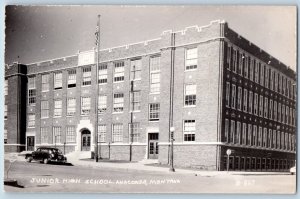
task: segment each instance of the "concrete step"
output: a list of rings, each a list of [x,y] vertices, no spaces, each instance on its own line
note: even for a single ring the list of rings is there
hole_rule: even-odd
[[[144,159],[140,161],[139,162],[139,163],[144,164],[155,164],[159,163],[158,159]]]

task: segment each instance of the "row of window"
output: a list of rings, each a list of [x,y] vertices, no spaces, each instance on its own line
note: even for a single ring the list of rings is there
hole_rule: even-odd
[[[232,46],[228,45],[227,52],[227,69],[232,71],[258,84],[292,99],[296,99],[296,86],[295,81],[281,73],[275,70],[267,64],[261,61],[247,53]]]
[[[295,165],[295,161],[293,160],[282,159],[274,158],[270,158],[252,157],[234,156],[230,156],[229,158],[229,162],[228,167],[229,165],[229,170],[255,170],[280,171],[287,170],[291,168],[291,167]],[[227,163],[228,159],[227,156],[223,156],[223,167],[225,171],[227,167]]]
[[[41,144],[49,143],[51,139],[52,139],[52,143],[61,143],[63,142],[62,137],[62,127],[58,126],[54,126],[52,130],[52,138],[50,138],[49,139],[49,134],[48,129],[50,128],[44,127],[41,128]],[[183,130],[184,132],[184,141],[195,141],[195,120],[184,120]],[[123,124],[112,124],[112,142],[123,142]],[[140,138],[140,123],[130,123],[129,126],[130,141],[133,142],[139,142]],[[65,133],[66,132],[65,142],[68,143],[72,143],[76,142],[76,139],[75,126],[68,126],[67,125]],[[107,129],[105,124],[100,124],[102,125],[98,125],[98,141],[101,142],[107,142],[106,137],[107,133]]]
[[[150,103],[149,106],[149,121],[158,121],[160,117],[160,104],[158,103]],[[89,97],[81,97],[81,115],[86,116],[90,115],[91,107],[91,98]],[[124,104],[123,94],[117,93],[118,94],[114,94],[114,101],[113,108],[114,112],[123,112],[123,108]],[[67,101],[67,116],[74,116],[76,112],[76,99],[74,98],[68,98]],[[61,99],[57,99],[55,100],[54,101],[54,107],[53,116],[56,117],[61,117],[62,115],[62,101]],[[49,118],[49,101],[44,100],[46,101],[41,101],[41,118]],[[98,113],[103,113],[105,112],[107,108],[106,103],[106,96],[99,96]],[[35,114],[33,113],[29,113],[28,116],[28,127],[34,127],[35,125]],[[132,101],[132,110],[140,110],[140,101]],[[136,100],[137,97],[132,98]]]
[[[238,87],[234,84],[230,84],[230,82],[226,82],[226,87],[225,106],[234,109],[258,116],[268,119],[284,123],[290,125],[295,126],[296,122],[295,109],[288,106],[284,104],[268,98],[263,96],[244,88],[238,86]]]
[[[240,122],[240,121],[225,119],[225,142],[233,144],[249,146],[256,146],[266,148],[286,150],[291,151],[295,151],[296,138],[294,134],[287,133],[278,130],[250,124]]]
[[[185,106],[192,106],[196,105],[196,85],[192,84],[187,84],[189,85],[185,85],[185,95],[184,102]],[[141,91],[134,91],[130,93],[130,111],[141,111]],[[114,93],[113,98],[113,112],[123,112],[124,108],[124,93]],[[159,120],[159,115],[160,107],[158,103],[154,103],[149,105],[149,121]],[[91,97],[81,97],[81,115],[89,115],[91,108]],[[98,98],[98,114],[106,113],[107,108],[107,95],[100,95]],[[74,116],[76,112],[76,98],[67,98],[67,116]],[[54,112],[53,117],[62,117],[62,99],[54,99]],[[49,118],[49,102],[45,100],[41,102],[41,118]]]
[[[160,56],[154,56],[150,58],[150,93],[160,93]],[[188,70],[196,69],[198,60],[198,52],[197,48],[186,49],[186,56],[185,69]],[[130,80],[141,80],[142,59],[134,59],[130,61]],[[28,78],[28,101],[29,105],[35,105],[36,99],[36,80],[34,76]],[[124,61],[120,61],[118,62],[114,62],[114,67],[113,82],[120,82],[124,81]],[[107,83],[108,79],[108,75],[107,64],[100,64],[98,70],[98,83],[103,84]],[[82,86],[86,86],[91,85],[91,66],[82,67]],[[68,72],[67,87],[69,88],[76,87],[76,69],[69,69]],[[53,86],[55,90],[62,89],[63,85],[63,80],[62,72],[54,72],[54,84]],[[49,82],[50,78],[50,74],[42,74],[42,92],[47,92],[50,88],[50,84]]]

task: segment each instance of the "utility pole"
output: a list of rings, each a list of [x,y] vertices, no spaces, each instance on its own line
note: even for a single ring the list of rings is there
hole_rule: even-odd
[[[130,146],[129,152],[130,154],[129,161],[132,161],[132,152],[133,136],[133,119],[134,103],[134,88],[135,72],[135,65],[133,65],[133,67],[132,71],[134,71],[133,76],[132,78],[131,76],[131,83],[130,87],[131,86],[130,90],[131,94],[130,99],[131,100],[130,105],[131,106],[130,109],[131,109],[130,112],[130,143],[129,148]]]
[[[95,128],[95,150],[94,148],[95,153],[94,158],[95,158],[95,162],[98,162],[98,108],[99,88],[99,84],[98,79],[99,79],[98,75],[99,71],[100,46],[100,16],[102,15],[98,15],[98,18],[96,31],[95,36],[96,34],[96,42],[97,52],[96,50],[97,55],[96,72],[96,91],[95,108]]]

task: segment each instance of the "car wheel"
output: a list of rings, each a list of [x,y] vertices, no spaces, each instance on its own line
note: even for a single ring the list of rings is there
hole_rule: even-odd
[[[30,163],[31,162],[33,158],[32,157],[28,157],[27,156],[26,161]]]
[[[48,164],[49,161],[46,157],[43,161],[44,164]]]

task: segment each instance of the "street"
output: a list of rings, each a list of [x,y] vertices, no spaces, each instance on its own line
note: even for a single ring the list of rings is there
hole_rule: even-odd
[[[296,187],[296,176],[287,174],[273,175],[260,174],[236,175],[223,173],[218,175],[203,175],[187,174],[160,172],[140,171],[103,168],[96,168],[85,166],[62,165],[50,164],[41,164],[37,162],[28,163],[26,162],[17,161],[13,163],[9,172],[9,178],[18,180],[19,185],[25,186],[22,188],[8,186],[4,186],[5,191],[12,192],[87,192],[118,193],[197,193],[278,193],[282,194],[287,193],[295,193]],[[10,164],[6,159],[5,164],[5,172]]]

